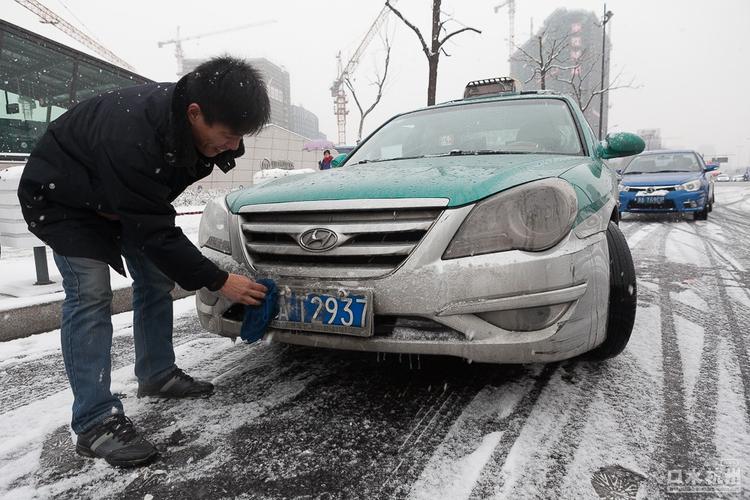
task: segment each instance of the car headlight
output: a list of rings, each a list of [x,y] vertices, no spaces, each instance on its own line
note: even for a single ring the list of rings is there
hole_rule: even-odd
[[[442,257],[448,259],[512,250],[541,251],[551,248],[561,241],[572,229],[578,210],[577,198],[573,187],[567,182],[558,178],[552,178],[532,182],[495,195],[477,204],[460,227]]]
[[[224,196],[209,201],[204,209],[202,217],[199,225],[198,242],[200,247],[208,247],[223,253],[231,255],[231,245],[228,221],[229,215]]]
[[[695,179],[686,183],[676,186],[676,190],[694,191],[698,191],[701,187],[701,183],[699,179]]]

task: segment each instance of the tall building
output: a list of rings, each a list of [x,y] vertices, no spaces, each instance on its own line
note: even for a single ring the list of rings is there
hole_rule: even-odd
[[[559,9],[554,11],[545,21],[541,29],[528,40],[515,52],[511,61],[511,75],[519,81],[525,90],[541,89],[542,81],[538,65],[533,59],[549,61],[553,53],[559,53],[549,68],[544,79],[545,88],[573,96],[584,111],[585,116],[595,134],[598,134],[600,101],[600,95],[594,95],[601,87],[602,68],[601,64],[602,44],[602,29],[600,20],[592,11]],[[608,36],[605,43],[604,89],[609,85],[610,42]],[[608,117],[608,92],[602,96],[603,104],[602,137],[606,136]],[[541,41],[541,59],[540,56],[540,37]]]
[[[319,131],[319,119],[315,114],[301,106],[292,105],[290,110],[291,112],[291,125],[290,130],[298,134],[311,139],[325,139],[326,135]]]
[[[646,145],[645,150],[658,150],[663,149],[663,146],[660,129],[641,129],[637,130],[637,134],[643,139]]]
[[[271,104],[271,123],[275,124],[290,130],[291,109],[290,76],[288,72],[283,68],[264,58],[257,58],[255,59],[248,59],[248,62],[262,73],[265,82],[267,86]]]
[[[284,68],[264,58],[247,59],[251,65],[260,71],[267,86],[271,104],[271,112],[270,123],[274,124],[311,139],[326,138],[319,130],[319,121],[316,115],[300,106],[291,105],[290,74]],[[191,71],[207,59],[185,58],[183,62],[183,74]]]

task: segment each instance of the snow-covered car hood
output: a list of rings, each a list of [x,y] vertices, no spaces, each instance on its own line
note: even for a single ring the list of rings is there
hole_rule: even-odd
[[[418,198],[443,198],[449,200],[448,206],[459,206],[471,203],[509,188],[538,179],[559,176],[573,167],[592,161],[589,157],[531,154],[513,154],[507,155],[460,156],[395,160],[349,166],[306,175],[283,178],[230,194],[227,198],[228,206],[234,212],[247,205],[306,201],[368,199]]]

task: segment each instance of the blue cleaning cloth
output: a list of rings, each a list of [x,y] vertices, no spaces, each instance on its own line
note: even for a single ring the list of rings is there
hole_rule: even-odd
[[[277,287],[274,281],[270,279],[261,279],[256,281],[267,288],[266,296],[263,302],[258,306],[246,306],[243,322],[241,329],[240,336],[246,342],[251,343],[260,340],[263,336],[270,322],[277,316],[279,311],[278,302],[278,292]]]

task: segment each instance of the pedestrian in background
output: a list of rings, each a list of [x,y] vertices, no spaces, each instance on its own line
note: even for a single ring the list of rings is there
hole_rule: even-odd
[[[52,248],[66,296],[62,308],[61,340],[65,369],[73,392],[72,429],[77,435],[76,452],[87,457],[101,457],[114,466],[133,466],[147,463],[157,455],[157,449],[137,432],[131,420],[124,415],[122,401],[110,392],[112,328],[111,315],[112,295],[108,265],[124,276],[123,255],[133,280],[135,374],[138,380],[137,395],[170,398],[208,397],[213,391],[213,384],[195,380],[176,366],[172,341],[173,307],[170,292],[176,282],[187,291],[204,288],[220,292],[234,302],[257,306],[265,297],[266,288],[245,276],[227,273],[203,255],[175,225],[175,211],[171,202],[191,184],[211,174],[215,165],[225,173],[235,166],[235,159],[244,153],[242,136],[258,132],[269,119],[270,107],[266,87],[258,72],[243,60],[223,56],[205,62],[175,83],[153,83],[109,92],[80,103],[52,122],[31,154],[21,178],[18,194],[29,230]]]
[[[319,163],[319,169],[322,170],[330,169],[331,167],[331,163],[333,159],[333,157],[330,151],[331,150],[326,150],[325,149],[323,158]]]

